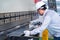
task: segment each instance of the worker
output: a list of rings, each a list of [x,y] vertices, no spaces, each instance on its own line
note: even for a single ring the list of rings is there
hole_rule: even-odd
[[[44,1],[40,1],[36,3],[36,9],[39,15],[43,16],[43,22],[41,26],[36,28],[31,31],[27,30],[23,32],[27,35],[34,35],[40,33],[41,33],[46,29],[48,29],[49,33],[54,37],[54,40],[60,40],[60,17],[58,13],[57,13],[53,10],[49,9],[46,7],[46,3],[42,2]],[[40,20],[39,18],[38,20]]]

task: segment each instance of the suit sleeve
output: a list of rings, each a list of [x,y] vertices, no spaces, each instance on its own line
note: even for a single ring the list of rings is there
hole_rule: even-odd
[[[42,27],[39,27],[31,31],[31,35],[34,35],[38,33],[41,33],[47,28],[51,21],[51,17],[50,16],[46,16],[44,19],[44,21],[41,26]]]
[[[40,22],[39,17],[38,19],[31,21],[30,20],[29,28],[35,27],[34,26],[34,24],[38,22]]]

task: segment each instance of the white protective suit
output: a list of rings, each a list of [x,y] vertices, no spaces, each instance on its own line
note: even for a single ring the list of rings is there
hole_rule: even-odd
[[[60,37],[60,18],[59,14],[52,10],[46,9],[44,15],[43,14],[44,19],[43,17],[43,22],[41,26],[42,27],[39,27],[31,31],[30,32],[31,35],[38,34],[36,33],[41,33],[47,28],[50,34],[51,33],[53,36]],[[39,19],[35,20],[37,21],[41,20]]]

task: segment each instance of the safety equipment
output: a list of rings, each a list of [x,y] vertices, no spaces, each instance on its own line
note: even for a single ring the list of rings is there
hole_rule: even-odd
[[[29,29],[34,29],[39,27],[39,25],[40,27],[42,23],[38,21],[37,22],[35,21],[36,22],[31,21],[29,25]],[[32,22],[33,22],[33,23],[32,24]]]
[[[38,2],[42,0],[34,0],[34,3],[37,3]]]
[[[40,1],[36,3],[36,10],[38,10],[40,8],[42,8],[40,7],[46,4],[42,1]]]
[[[24,33],[25,35],[23,36],[30,36],[30,31],[29,30],[25,30]]]
[[[29,25],[29,29],[32,28],[36,28],[43,23],[41,22],[40,18],[37,19],[36,19],[32,21],[30,21]]]

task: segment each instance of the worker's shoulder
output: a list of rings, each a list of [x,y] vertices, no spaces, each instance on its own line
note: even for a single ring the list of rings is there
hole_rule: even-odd
[[[51,16],[49,17],[59,16],[58,12],[57,12],[53,10],[48,10],[47,13],[47,15]]]
[[[49,9],[48,8],[47,14],[49,15],[53,15],[57,13],[56,11]]]
[[[55,14],[57,13],[53,10],[48,9],[46,13],[46,16],[50,16],[51,17]]]
[[[48,10],[47,12],[50,13],[57,13],[53,10],[49,9]]]

